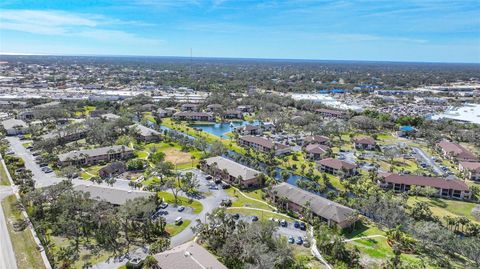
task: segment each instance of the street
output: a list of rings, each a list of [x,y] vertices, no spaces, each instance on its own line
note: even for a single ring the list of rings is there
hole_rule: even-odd
[[[443,175],[444,173],[442,169],[435,163],[435,161],[422,150],[421,149],[416,147],[412,147],[413,150],[418,157],[417,156],[417,160],[419,156],[426,164],[427,164],[432,168],[435,174],[439,175]]]
[[[5,214],[4,216],[3,208],[0,208],[0,239],[1,237],[0,244],[0,268],[13,269],[17,268],[16,260],[7,226],[7,220]],[[12,188],[9,186],[0,186],[0,202],[6,197],[13,194]]]

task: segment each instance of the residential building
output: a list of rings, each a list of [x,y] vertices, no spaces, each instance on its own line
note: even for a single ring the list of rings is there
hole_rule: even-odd
[[[321,108],[322,109],[317,109],[316,108],[315,113],[322,115],[325,118],[344,118],[346,115],[346,113],[342,111],[329,109]]]
[[[227,119],[243,119],[243,113],[237,110],[228,110],[223,113],[223,117]]]
[[[396,192],[400,192],[409,191],[412,186],[425,187],[430,187],[434,188],[438,190],[438,196],[442,197],[460,199],[470,199],[471,195],[468,185],[464,182],[459,180],[438,178],[436,177],[429,177],[413,175],[406,175],[392,174],[388,173],[380,176],[383,178],[379,181],[379,185],[385,188],[391,189]]]
[[[158,108],[156,112],[157,116],[160,118],[171,117],[175,111],[174,109],[173,111],[168,109]]]
[[[131,148],[125,146],[113,145],[115,146],[104,147],[92,149],[82,150],[77,150],[62,154],[58,156],[59,161],[58,162],[59,166],[80,165],[90,165],[95,164],[99,162],[109,161],[129,158],[133,156],[134,150]]]
[[[336,175],[342,177],[348,177],[356,174],[357,173],[356,169],[357,167],[355,164],[347,162],[342,160],[331,158],[327,158],[317,162],[317,169],[318,169],[324,172]]]
[[[144,142],[156,142],[160,140],[161,138],[161,133],[155,130],[137,123],[137,124],[132,125],[131,127],[135,127],[137,131],[136,138],[137,139]]]
[[[355,148],[361,150],[371,150],[375,149],[376,145],[376,142],[374,138],[366,136],[367,137],[356,137],[352,139]]]
[[[60,143],[67,143],[85,138],[88,134],[88,130],[85,128],[62,128],[57,130],[56,130],[41,136],[39,137],[43,140],[50,139],[56,139]]]
[[[257,150],[265,153],[272,152],[277,156],[284,155],[290,153],[291,151],[290,147],[287,146],[282,144],[277,143],[266,138],[256,136],[252,136],[248,135],[247,136],[243,136],[238,139],[239,146],[240,145],[246,147],[253,148]]]
[[[480,181],[480,162],[459,162],[459,167],[460,171],[464,172],[466,176],[468,179],[476,181]]]
[[[99,176],[102,178],[106,178],[113,177],[113,176],[121,174],[125,172],[127,168],[124,162],[118,161],[119,162],[114,162],[103,167],[98,171]]]
[[[462,146],[458,144],[444,139],[436,145],[438,146],[445,158],[448,158],[452,160],[459,161],[473,162],[479,160],[479,158],[468,150]]]
[[[159,268],[191,269],[227,269],[227,267],[217,260],[217,258],[200,245],[193,241],[188,242],[165,251],[154,255],[155,258],[158,262]]]
[[[117,206],[126,204],[129,201],[138,198],[154,198],[156,193],[136,190],[126,190],[106,187],[102,186],[88,185],[77,185],[73,186],[74,190],[89,193],[91,199],[101,201],[105,201],[113,205],[117,205]]]
[[[197,104],[182,104],[180,108],[181,111],[198,111],[199,107],[199,105]]]
[[[323,158],[328,154],[330,147],[326,145],[318,144],[308,144],[308,145],[304,147],[304,151],[306,152],[309,159],[312,160],[319,160]]]
[[[253,106],[249,105],[239,105],[241,106],[237,106],[237,110],[242,111],[240,112],[250,113],[254,111],[254,110]]]
[[[238,163],[229,159],[219,156],[205,159],[201,163],[202,169],[205,171],[210,171],[217,176],[221,177],[221,178],[229,183],[241,185],[243,187],[250,187],[259,186],[263,184],[261,181],[261,172]]]
[[[17,117],[22,120],[31,120],[35,118],[35,113],[33,111],[29,110],[25,110],[20,112],[19,112]]]
[[[311,144],[317,144],[324,145],[329,143],[329,138],[325,136],[317,135],[311,135],[309,136],[305,136],[303,142],[304,145]]]
[[[8,119],[3,121],[2,122],[3,127],[5,130],[7,135],[17,135],[25,133],[27,130],[28,126],[23,120],[17,119]]]
[[[207,106],[207,111],[210,112],[220,112],[223,108],[224,107],[220,104],[211,104]]]
[[[262,135],[263,132],[261,126],[257,125],[244,125],[246,126],[241,126],[235,127],[234,131],[241,135],[245,135],[243,136],[250,135]]]
[[[341,229],[347,228],[353,225],[358,218],[356,211],[348,207],[342,205],[330,200],[287,183],[284,182],[272,187],[270,194],[275,203],[287,202],[283,205],[287,208],[285,209],[301,213],[308,207],[316,218],[317,217],[326,222],[327,222],[329,227],[336,226]]]
[[[178,112],[173,115],[173,119],[177,120],[190,121],[215,121],[215,117],[210,113],[203,112],[187,111],[181,111],[183,112]]]

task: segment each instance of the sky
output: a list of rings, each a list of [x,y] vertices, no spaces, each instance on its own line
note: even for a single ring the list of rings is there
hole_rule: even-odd
[[[230,0],[159,0],[155,1],[141,0],[39,0],[21,1],[1,0],[0,5],[0,53],[9,54],[98,55],[189,56],[191,50],[194,57],[272,58],[287,59],[352,60],[435,62],[459,62],[480,63],[480,0],[418,0],[414,1],[392,0],[359,0],[355,1],[301,0],[279,1]]]

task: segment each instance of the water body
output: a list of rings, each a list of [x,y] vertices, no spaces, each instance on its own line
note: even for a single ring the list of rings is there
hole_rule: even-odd
[[[438,114],[431,117],[434,120],[443,118],[472,123],[480,124],[480,104],[467,104],[461,107],[451,107],[448,109],[443,113]]]
[[[235,127],[249,125],[257,125],[261,124],[257,121],[249,122],[251,121],[234,121],[230,122],[223,123],[201,124],[196,124],[190,125],[190,127],[198,129],[200,129],[205,132],[209,133],[224,139],[228,139],[230,137],[226,136],[226,133],[232,132]]]

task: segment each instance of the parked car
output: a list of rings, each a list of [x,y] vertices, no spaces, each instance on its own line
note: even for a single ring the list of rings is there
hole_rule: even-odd
[[[218,187],[216,186],[209,186],[209,189],[212,190],[218,190]]]
[[[175,225],[180,225],[184,222],[183,221],[182,217],[177,217],[175,220]]]
[[[138,269],[142,268],[143,264],[143,260],[139,258],[134,258],[130,260],[126,263],[126,268]]]
[[[309,248],[310,246],[310,244],[308,240],[306,240],[303,242],[303,246]]]
[[[300,223],[297,221],[294,222],[294,227],[297,228],[301,227],[300,226]]]
[[[177,210],[179,211],[177,212],[181,212],[185,210],[185,207],[184,206],[180,206]]]
[[[238,213],[236,213],[232,215],[233,218],[237,220],[241,217],[240,216]]]
[[[50,173],[54,171],[49,167],[47,166],[44,167],[43,166],[41,170],[45,173]]]
[[[162,209],[164,209],[168,207],[168,203],[161,203],[159,207]]]
[[[295,242],[295,240],[293,236],[289,236],[288,241],[290,244],[296,243]]]
[[[40,167],[42,168],[48,166],[48,164],[46,163],[40,163],[39,166]]]
[[[301,245],[303,244],[303,240],[301,236],[298,236],[296,240],[296,244]]]
[[[254,222],[258,221],[258,217],[257,216],[253,216],[252,219],[253,223]]]
[[[301,222],[300,225],[300,229],[302,230],[306,230],[306,224],[303,222]]]
[[[222,189],[229,189],[231,186],[228,184],[224,184],[224,183],[221,185]]]
[[[33,148],[33,146],[29,145],[31,146],[27,146],[26,149],[31,151]]]
[[[288,225],[287,221],[283,219],[280,221],[281,226],[283,227],[287,227]]]
[[[14,151],[13,150],[9,150],[5,153],[8,155],[13,155],[14,153]]]
[[[214,178],[210,175],[209,175],[205,177],[207,180],[211,180]]]

